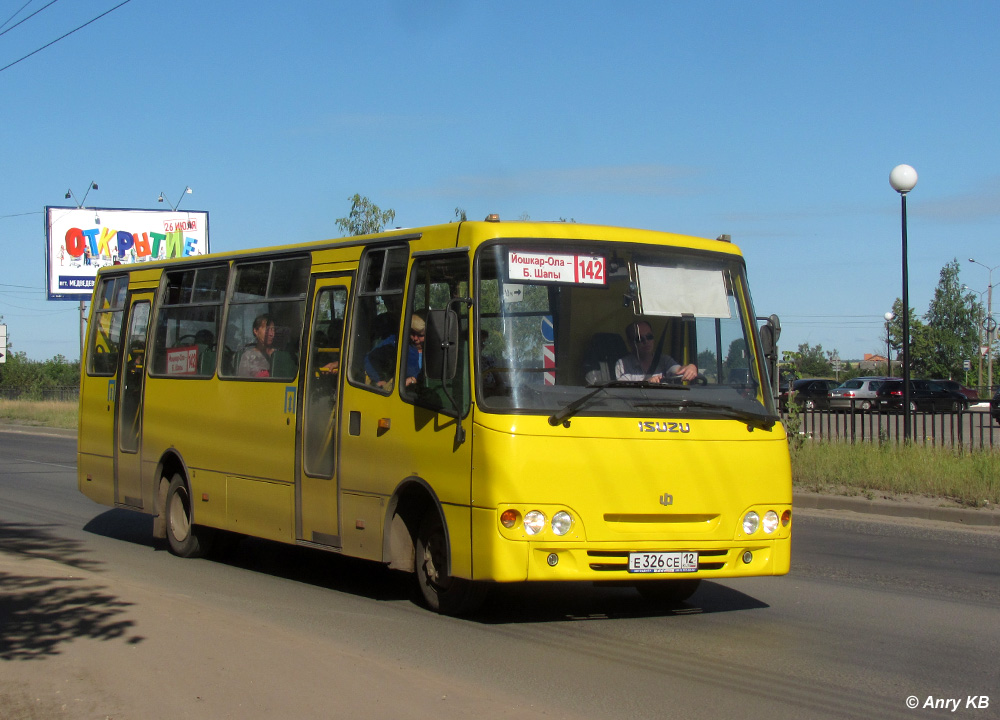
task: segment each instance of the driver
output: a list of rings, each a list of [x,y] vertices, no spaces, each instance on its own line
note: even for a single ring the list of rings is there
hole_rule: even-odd
[[[696,365],[690,364],[682,366],[669,355],[662,354],[653,368],[654,344],[654,336],[650,324],[645,321],[637,321],[626,328],[625,334],[630,352],[618,360],[615,366],[615,380],[634,381],[646,381],[659,384],[665,375],[674,375],[685,381],[691,381],[697,377],[698,369]]]

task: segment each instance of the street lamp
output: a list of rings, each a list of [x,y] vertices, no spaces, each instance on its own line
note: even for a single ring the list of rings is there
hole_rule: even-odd
[[[978,358],[978,372],[977,387],[982,388],[983,370],[983,355],[982,351],[983,345],[985,325],[983,314],[983,297],[989,290],[978,291],[966,285],[962,285],[962,290],[967,290],[979,295],[979,301],[976,306],[978,312],[977,323],[977,350],[976,354]]]
[[[887,353],[886,357],[887,361],[887,376],[891,378],[892,377],[891,368],[891,351],[890,332],[889,325],[892,319],[895,317],[893,312],[889,311],[884,314],[884,317],[886,325],[886,333]]]
[[[77,202],[77,208],[82,209],[91,189],[95,190],[99,189],[97,184],[95,181],[91,181],[88,185],[82,201],[77,201],[76,197],[72,190],[73,189],[68,189],[65,195],[65,199],[71,199],[75,202]]]
[[[161,203],[166,201],[168,205],[170,205],[172,210],[175,211],[180,204],[186,194],[191,194],[193,193],[192,189],[187,185],[182,192],[179,199],[176,204],[171,204],[165,196],[163,192],[160,192],[157,202]]]
[[[910,388],[909,308],[908,299],[907,233],[906,195],[915,187],[918,177],[914,168],[905,164],[894,167],[890,174],[890,185],[901,195],[902,261],[902,351],[903,404],[904,422],[904,442],[909,443],[911,435]]]
[[[992,291],[993,287],[992,278],[992,272],[1000,266],[990,267],[978,261],[973,258],[969,258],[969,262],[979,265],[987,269],[989,274],[989,284],[987,290],[987,313],[984,321],[983,326],[986,331],[986,342],[988,365],[988,393],[992,396],[992,370],[993,366],[992,353],[992,346],[996,327],[996,323],[992,316]]]

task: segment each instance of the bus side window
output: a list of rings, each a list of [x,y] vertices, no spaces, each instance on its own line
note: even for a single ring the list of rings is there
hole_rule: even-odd
[[[93,327],[91,331],[88,347],[88,363],[87,372],[91,375],[112,375],[116,372],[124,318],[124,304],[127,293],[128,281],[127,276],[102,278],[100,289],[96,297]]]
[[[350,382],[387,394],[393,389],[398,353],[398,341],[403,300],[403,287],[409,254],[407,246],[369,248],[362,258],[362,269],[352,325],[354,329],[348,373]]]
[[[469,369],[468,364],[469,316],[467,303],[450,303],[451,299],[469,297],[469,259],[465,253],[418,260],[414,262],[411,273],[410,292],[405,322],[404,347],[401,357],[400,391],[403,398],[418,405],[437,410],[455,410],[449,396],[459,403],[462,415],[466,412],[469,400]],[[423,365],[423,344],[426,338],[420,334],[430,311],[448,309],[449,305],[458,315],[459,326],[458,369],[455,377],[444,381],[426,374]]]
[[[210,377],[214,374],[217,354],[216,343],[229,274],[228,265],[165,272],[161,289],[161,300],[152,341],[151,356],[151,374],[178,377]]]
[[[291,380],[297,375],[306,293],[309,283],[310,261],[308,257],[237,263],[234,267],[235,277],[227,318],[221,375],[229,378]]]

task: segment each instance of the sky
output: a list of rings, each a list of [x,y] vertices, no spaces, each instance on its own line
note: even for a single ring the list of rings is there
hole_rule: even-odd
[[[0,0],[0,310],[11,347],[32,359],[79,358],[79,302],[45,300],[43,207],[64,204],[67,188],[81,199],[93,180],[86,207],[158,209],[159,193],[183,209],[208,211],[213,252],[334,238],[356,192],[395,212],[395,225],[413,227],[451,221],[459,207],[471,218],[559,220],[653,229],[711,238],[728,233],[745,254],[756,313],[781,317],[780,349],[819,345],[846,360],[884,351],[884,314],[902,293],[900,196],[888,185],[891,168],[906,162],[918,171],[918,184],[907,197],[909,300],[918,315],[926,312],[944,265],[958,258],[962,282],[983,296],[1000,261],[1000,42],[1000,4],[993,2],[620,2],[520,2],[286,0],[281,3],[123,0]]]

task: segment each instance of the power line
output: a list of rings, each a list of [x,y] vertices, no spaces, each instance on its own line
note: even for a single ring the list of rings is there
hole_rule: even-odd
[[[9,22],[28,6],[33,0],[28,0],[23,5],[8,18],[3,23],[0,27],[6,26]]]
[[[124,0],[120,4],[116,6],[56,39],[0,69],[0,73],[4,71],[39,52],[47,48],[109,14],[132,0]]]
[[[25,22],[52,5],[59,0],[50,0],[52,1],[34,12],[0,33],[1,36],[12,30]],[[29,3],[25,3],[25,5],[20,9],[4,23],[9,22],[18,13],[26,7]]]

